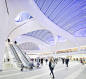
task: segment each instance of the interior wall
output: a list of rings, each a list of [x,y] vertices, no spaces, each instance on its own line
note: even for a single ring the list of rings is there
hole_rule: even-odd
[[[38,55],[27,55],[31,58],[35,58],[34,59],[40,56]]]
[[[80,46],[82,46],[86,45],[86,37],[84,37],[80,38],[82,37],[76,39],[79,41]]]
[[[76,44],[75,44],[72,42],[68,40],[67,41],[63,43],[57,42],[57,47],[56,45],[57,49],[57,50],[61,50],[70,48],[77,47]]]
[[[85,57],[86,59],[86,54],[76,54],[71,56],[74,58],[81,58]]]
[[[37,53],[35,54],[39,53],[42,53],[41,50],[22,50],[28,54],[32,53],[34,54]]]
[[[8,54],[8,50],[6,46],[4,52],[6,54]]]
[[[4,55],[5,43],[5,42],[7,34],[7,30],[8,16],[5,2],[4,0],[0,0],[0,71],[2,68]]]
[[[52,49],[50,45],[49,47],[43,48],[42,47],[43,51],[42,49],[43,53],[47,53],[52,52]]]

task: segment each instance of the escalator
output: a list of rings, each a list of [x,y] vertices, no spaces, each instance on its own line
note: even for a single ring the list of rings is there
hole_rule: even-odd
[[[25,68],[30,68],[31,67],[30,63],[21,50],[14,44],[13,43],[13,48],[14,46],[15,50],[17,53],[23,64]]]
[[[18,45],[15,45],[17,48],[19,50],[26,60],[27,61],[29,62],[29,66],[32,68],[36,66],[37,66],[35,62],[33,60],[32,62],[29,56],[25,56],[27,55],[22,51]]]
[[[28,59],[23,52],[18,45],[16,45],[17,47],[25,58],[28,62],[30,61],[30,57],[28,55]]]
[[[21,67],[21,63],[22,63],[19,57],[12,44],[9,44],[10,47],[13,53],[16,60],[17,61],[13,61],[16,62],[18,67],[20,68]]]

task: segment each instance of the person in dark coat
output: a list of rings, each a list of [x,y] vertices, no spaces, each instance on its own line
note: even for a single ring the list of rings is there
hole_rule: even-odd
[[[41,65],[43,65],[43,58],[41,58]]]
[[[54,76],[53,69],[54,71],[54,67],[50,66],[52,65],[53,62],[54,64],[54,60],[51,58],[49,62],[49,66],[51,73],[50,71],[50,76],[52,72],[53,77],[51,78],[56,78]]]
[[[44,60],[46,61],[46,65],[48,60],[48,59]]]
[[[21,65],[21,71],[23,71],[23,67],[24,67],[22,63]]]
[[[14,41],[14,44],[17,44],[17,41]]]
[[[62,61],[64,65],[64,58],[62,58]]]
[[[69,60],[68,56],[65,61],[66,63],[66,67],[68,67]]]
[[[10,39],[8,39],[8,43],[10,43]]]
[[[40,62],[40,57],[39,59],[39,64]]]
[[[35,63],[37,61],[35,57]]]

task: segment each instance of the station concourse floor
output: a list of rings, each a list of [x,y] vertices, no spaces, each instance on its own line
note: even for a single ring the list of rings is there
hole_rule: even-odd
[[[53,79],[52,76],[52,74],[50,77],[50,72],[49,68],[48,63],[46,65],[45,60],[42,67],[41,64],[39,68],[36,68],[36,67],[30,70],[31,69],[24,69],[22,73],[20,70],[21,69],[16,69],[9,65],[9,63],[5,63],[3,64],[3,68],[1,72],[0,70],[0,79]],[[74,62],[69,62],[69,66],[67,68],[65,64],[62,64],[62,62],[58,62],[55,66],[54,71],[55,78],[54,79],[86,79],[86,65],[82,65],[80,62],[72,61]]]

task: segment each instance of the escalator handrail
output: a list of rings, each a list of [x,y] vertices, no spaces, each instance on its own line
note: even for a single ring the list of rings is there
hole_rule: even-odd
[[[15,57],[18,62],[18,63],[22,63],[17,53],[16,53],[16,51],[15,51],[14,47],[12,46],[12,44],[10,44],[11,49],[13,51],[13,53],[15,55]],[[16,57],[17,56],[17,57]],[[18,60],[17,59],[18,59]]]
[[[27,67],[29,66],[29,62],[27,61],[26,60],[24,56],[23,55],[20,50],[19,50],[21,54],[21,56],[23,60],[22,63],[24,61],[26,63]],[[17,49],[15,45],[14,47],[16,51],[18,48]]]
[[[29,62],[29,61],[26,57],[23,52],[19,47],[20,46],[16,45],[17,47],[21,52],[27,61]]]

